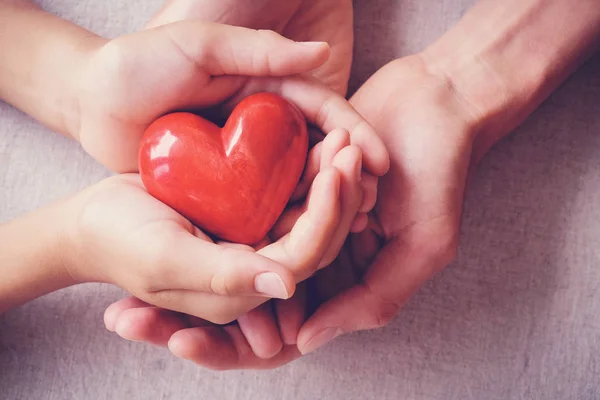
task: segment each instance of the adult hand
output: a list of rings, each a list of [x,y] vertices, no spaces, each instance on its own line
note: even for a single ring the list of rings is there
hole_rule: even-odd
[[[146,26],[151,27],[188,19],[197,19],[256,29],[267,29],[275,31],[290,39],[297,41],[310,41],[327,42],[331,49],[331,56],[325,63],[310,74],[342,95],[346,95],[353,56],[353,9],[352,0],[260,0],[256,1],[234,0],[169,0]]]
[[[451,261],[457,250],[464,190],[472,156],[473,144],[478,127],[477,113],[444,78],[430,72],[420,56],[412,56],[392,62],[380,70],[356,93],[351,102],[375,127],[390,152],[391,166],[389,173],[382,178],[370,229],[350,239],[347,249],[351,256],[338,258],[338,269],[353,271],[354,283],[321,305],[301,329],[298,339],[298,347],[302,353],[310,352],[343,333],[380,327],[388,323],[416,290]],[[343,288],[331,291],[325,283],[326,298]],[[335,268],[323,273],[335,274]]]

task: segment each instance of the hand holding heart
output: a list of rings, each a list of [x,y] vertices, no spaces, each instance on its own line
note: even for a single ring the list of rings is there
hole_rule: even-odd
[[[373,131],[343,97],[318,82],[296,77],[313,70],[327,61],[331,51],[326,43],[297,43],[270,31],[261,31],[194,20],[186,20],[149,29],[101,43],[90,52],[87,61],[74,81],[78,88],[79,122],[76,132],[71,133],[92,156],[109,168],[118,172],[138,172],[137,156],[140,140],[146,128],[159,117],[175,111],[203,109],[221,107],[226,100],[230,99],[224,110],[228,114],[238,101],[256,92],[274,92],[295,103],[311,124],[325,132],[342,127],[350,132],[353,144],[360,146],[365,158],[365,167],[370,173],[380,176],[388,169],[388,158],[386,150]]]
[[[345,146],[336,156],[332,165],[322,169],[314,180],[306,201],[289,208],[282,218],[286,226],[277,228],[280,232],[287,229],[290,218],[294,223],[292,229],[274,244],[266,238],[255,248],[238,244],[216,243],[176,212],[146,193],[137,174],[122,175],[108,179],[76,196],[72,201],[72,208],[77,211],[71,223],[70,238],[76,244],[69,267],[69,273],[79,281],[97,281],[117,284],[139,298],[152,305],[182,312],[217,323],[227,323],[261,304],[270,297],[289,298],[294,292],[296,282],[313,274],[322,264],[322,260],[339,251],[336,247],[348,233],[362,200],[362,191],[360,187],[361,154],[356,146]],[[341,130],[332,133],[331,138],[342,137],[347,141],[348,134]],[[321,155],[313,151],[310,158]]]

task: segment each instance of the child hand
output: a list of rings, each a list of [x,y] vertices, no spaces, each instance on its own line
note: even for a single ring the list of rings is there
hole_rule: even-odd
[[[311,274],[327,251],[340,222],[340,210],[338,189],[340,185],[340,173],[334,167],[322,171],[316,178],[306,206],[306,210],[286,237],[255,252],[251,247],[227,243],[214,243],[210,238],[173,210],[146,193],[137,174],[122,175],[108,179],[74,197],[70,204],[76,216],[70,225],[69,239],[73,243],[68,272],[78,281],[97,281],[117,284],[148,303],[197,316],[218,323],[227,323],[240,315],[236,312],[212,305],[207,296],[222,300],[227,296],[253,296],[287,298],[294,293],[296,274]],[[250,297],[242,302],[255,301]]]
[[[288,361],[295,353],[288,348],[280,353],[283,346],[295,343],[297,333],[303,321],[304,311],[286,309],[288,303],[292,307],[304,307],[304,301],[282,302],[277,304],[276,316],[270,303],[260,305],[265,299],[239,298],[222,298],[211,296],[204,299],[218,307],[243,315],[236,324],[219,327],[198,319],[152,306],[134,298],[125,299],[110,305],[105,314],[105,322],[108,329],[116,332],[124,338],[170,347],[176,355],[194,361],[211,368],[236,368],[270,366],[283,360]],[[337,228],[329,240],[327,250],[312,268],[302,271],[294,267],[294,260],[287,261],[294,271],[298,283],[329,263],[331,258],[337,255],[347,236],[361,203],[362,191],[359,180],[361,161],[360,153],[356,146],[351,146],[348,132],[340,130],[329,133],[323,142],[312,150],[309,156],[307,172],[302,180],[309,179],[314,168],[325,170],[333,166],[339,170],[342,178],[339,192],[340,216]],[[280,219],[269,236],[274,239],[290,237],[298,231],[297,222],[305,207],[303,204],[289,207]],[[284,259],[269,251],[268,256],[279,261]],[[200,351],[206,344],[211,351]],[[281,323],[281,333],[276,323],[278,319]],[[307,229],[301,235],[310,235]],[[306,247],[300,251],[312,251]],[[304,295],[301,291],[296,296]]]

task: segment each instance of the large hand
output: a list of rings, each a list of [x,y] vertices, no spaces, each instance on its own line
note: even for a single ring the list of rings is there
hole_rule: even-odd
[[[181,20],[198,18],[204,20],[257,29],[269,29],[280,33],[284,36],[296,41],[312,41],[327,42],[331,48],[331,55],[325,64],[310,74],[342,95],[346,94],[352,61],[353,49],[353,13],[352,0],[260,0],[256,1],[234,0],[169,0],[154,18],[149,22],[148,27],[152,27]]]
[[[348,250],[352,255],[338,260],[354,271],[356,283],[322,305],[300,330],[297,347],[304,353],[312,351],[340,334],[353,331],[380,327],[388,323],[416,290],[451,261],[457,248],[464,190],[472,154],[473,142],[477,127],[477,115],[446,80],[429,72],[426,65],[418,55],[391,62],[375,74],[356,94],[351,101],[355,106],[376,128],[390,152],[391,166],[389,173],[382,179],[374,212],[372,229],[352,238]],[[381,241],[381,250],[377,252],[378,245],[377,236]],[[333,271],[324,270],[330,277]]]

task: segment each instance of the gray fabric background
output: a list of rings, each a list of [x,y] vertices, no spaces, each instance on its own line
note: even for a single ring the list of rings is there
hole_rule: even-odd
[[[600,57],[596,57],[562,87],[512,136],[496,147],[483,163],[468,194],[459,259],[424,288],[388,328],[346,336],[314,354],[275,371],[213,373],[172,357],[164,350],[122,340],[102,327],[103,308],[121,296],[121,291],[107,286],[87,285],[55,293],[0,317],[0,399],[61,399],[445,399],[600,399],[600,96]],[[0,220],[6,220],[98,181],[109,174],[71,142],[50,132],[13,108],[0,103]],[[419,50],[455,23],[474,0],[361,0],[357,2],[357,56],[351,86],[356,87],[388,60]],[[114,36],[141,27],[162,0],[45,0],[45,7],[103,35]]]

